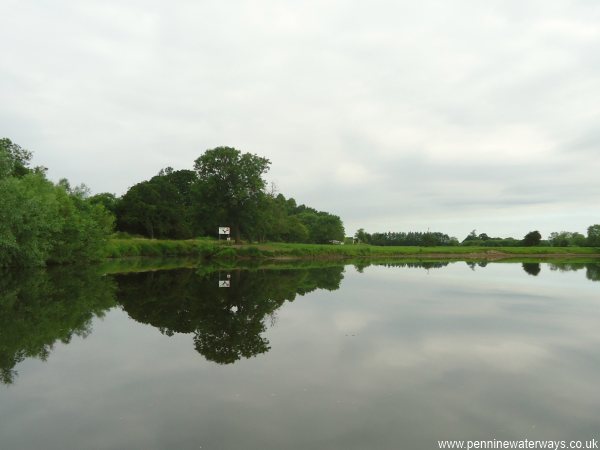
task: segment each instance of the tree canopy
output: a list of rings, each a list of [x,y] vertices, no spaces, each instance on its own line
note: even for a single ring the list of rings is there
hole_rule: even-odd
[[[588,226],[587,233],[587,239],[588,245],[593,246],[600,246],[600,224],[596,224],[589,227]]]
[[[195,173],[189,170],[173,171],[163,171],[156,176],[149,180],[134,185],[122,198],[116,208],[119,229],[135,234],[141,234],[153,238],[190,238],[193,234],[193,227],[190,208],[192,201],[192,186],[196,179]]]
[[[229,226],[237,242],[242,238],[252,241],[271,241],[321,243],[344,239],[344,228],[341,220],[338,216],[303,205],[298,206],[295,199],[287,198],[273,187],[268,192],[264,176],[270,167],[270,160],[250,153],[244,153],[232,147],[218,147],[207,151],[195,160],[194,170],[175,170],[169,167],[160,171],[155,177],[132,186],[124,196],[113,207],[111,194],[102,194],[92,197],[93,202],[100,203],[116,211],[118,230],[154,238],[185,238],[204,235],[217,236],[218,227]]]
[[[535,230],[530,232],[526,234],[521,243],[525,246],[536,246],[540,244],[542,236],[541,235],[539,231]]]
[[[201,191],[205,200],[210,202],[211,208],[222,221],[233,229],[233,233],[237,243],[240,239],[242,227],[248,226],[249,228],[256,222],[267,181],[262,176],[269,170],[270,160],[250,153],[242,153],[233,147],[218,147],[207,151],[195,160],[194,166],[201,184]]]
[[[32,169],[28,166],[32,154],[7,139],[1,139],[0,144],[0,266],[37,266],[51,262],[58,263],[88,261],[100,257],[105,240],[112,230],[113,220],[111,215],[103,206],[90,203],[87,198],[87,189],[83,185],[72,189],[66,180],[62,180],[56,185],[46,178],[45,171],[39,168]]]

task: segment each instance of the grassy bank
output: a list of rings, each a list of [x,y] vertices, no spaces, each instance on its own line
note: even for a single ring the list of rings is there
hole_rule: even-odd
[[[108,242],[105,252],[105,258],[156,257],[160,258],[175,257],[188,257],[212,260],[283,259],[348,259],[369,257],[370,258],[403,258],[408,257],[418,259],[483,259],[532,258],[549,259],[579,257],[600,257],[600,248],[590,247],[462,247],[387,247],[364,245],[326,245],[275,243],[235,245],[229,242],[206,239],[184,240],[154,240],[138,238],[129,239],[113,239]]]

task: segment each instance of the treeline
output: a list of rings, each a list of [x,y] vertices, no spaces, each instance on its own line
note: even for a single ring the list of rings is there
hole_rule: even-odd
[[[440,246],[459,245],[458,240],[440,232],[378,232],[371,234],[367,233],[361,228],[356,232],[355,239],[362,243],[379,246]]]
[[[83,262],[99,258],[105,245],[106,238],[112,231],[114,217],[101,206],[95,204],[87,199],[88,192],[84,186],[72,188],[66,179],[56,184],[46,179],[46,169],[42,167],[30,167],[31,153],[8,139],[0,139],[0,267],[9,266],[35,266],[47,263],[60,263]]]
[[[184,239],[205,236],[218,236],[218,227],[230,227],[234,240],[321,243],[344,240],[344,227],[339,216],[297,204],[295,200],[273,192],[267,192],[264,176],[271,164],[268,159],[227,147],[220,147],[207,151],[194,161],[193,170],[162,169],[155,177],[132,186],[121,198],[107,192],[92,196],[84,184],[73,188],[65,178],[56,184],[47,179],[45,167],[30,167],[31,153],[6,138],[0,140],[0,266],[36,266],[48,263],[69,263],[90,261],[101,258],[108,238],[115,230],[149,238]]]
[[[596,224],[587,228],[587,237],[577,232],[552,232],[546,240],[542,240],[542,236],[537,230],[527,233],[522,239],[491,237],[484,233],[477,234],[475,229],[461,241],[456,238],[440,232],[388,232],[382,233],[378,232],[370,234],[361,228],[356,233],[354,237],[355,242],[379,246],[468,246],[501,247],[544,246],[562,247],[577,246],[600,246],[600,225]]]
[[[194,162],[194,170],[175,170],[169,167],[160,171],[156,176],[133,186],[120,198],[108,193],[99,194],[89,198],[92,203],[101,204],[115,215],[117,230],[131,234],[163,239],[185,239],[200,236],[218,236],[218,227],[230,227],[232,235],[238,242],[242,239],[255,242],[269,241],[309,243],[326,243],[334,240],[344,241],[344,228],[341,220],[338,216],[303,205],[298,205],[295,199],[273,192],[267,192],[264,176],[271,163],[266,159],[228,147],[219,147],[207,151]]]
[[[523,239],[491,237],[484,233],[477,234],[475,229],[461,242],[461,245],[474,246],[497,247],[540,246],[563,247],[582,247],[589,246],[593,247],[600,246],[600,225],[596,224],[588,227],[586,236],[580,233],[563,231],[550,233],[547,239],[542,239],[542,235],[536,230],[530,232],[525,235]]]

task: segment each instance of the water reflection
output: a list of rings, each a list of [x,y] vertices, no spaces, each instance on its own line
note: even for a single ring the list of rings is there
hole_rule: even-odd
[[[472,261],[468,261],[466,262],[467,266],[471,268],[471,270],[475,271],[476,267],[479,267],[484,268],[488,265],[488,261],[484,260],[480,261],[476,261],[478,262]]]
[[[12,384],[17,374],[14,367],[26,358],[47,359],[56,342],[69,343],[74,336],[85,337],[91,333],[91,322],[94,317],[101,317],[110,309],[118,305],[133,319],[141,323],[152,325],[168,336],[178,333],[192,334],[194,347],[205,358],[220,364],[230,364],[242,358],[247,358],[269,351],[269,341],[262,336],[267,323],[274,323],[276,311],[285,302],[318,289],[334,290],[339,288],[343,277],[343,266],[291,270],[230,270],[231,284],[227,289],[219,288],[218,281],[222,274],[213,267],[197,269],[158,270],[118,275],[101,276],[92,268],[82,269],[64,268],[23,272],[4,272],[0,278],[0,383]]]
[[[600,281],[600,263],[588,263],[584,264],[580,263],[550,263],[549,266],[550,270],[565,272],[572,271],[576,271],[581,270],[585,268],[586,272],[586,279],[593,281]]]
[[[159,270],[147,261],[141,273],[99,276],[92,271],[52,271],[0,276],[0,354],[5,382],[15,381],[15,368],[21,373],[11,387],[0,386],[0,433],[3,448],[24,449],[104,448],[185,449],[198,448],[325,449],[404,448],[417,450],[436,448],[438,439],[588,439],[596,437],[600,399],[593,395],[600,375],[598,285],[585,279],[598,280],[599,264],[543,263],[539,267],[517,263],[481,263],[356,262],[356,266],[316,266],[233,269],[221,267]],[[218,280],[230,280],[230,288],[218,288]]]
[[[540,263],[523,262],[522,265],[523,270],[528,274],[533,276],[537,276],[540,273],[541,269]]]
[[[236,270],[229,272],[230,288],[219,288],[219,280],[225,277],[218,272],[202,274],[189,270],[177,270],[162,272],[150,272],[115,276],[118,287],[118,301],[132,319],[158,328],[163,334],[186,333],[193,334],[194,345],[197,351],[207,359],[222,364],[230,364],[242,358],[247,358],[269,351],[269,341],[261,335],[266,329],[265,321],[274,320],[276,310],[286,301],[293,301],[298,294],[302,295],[317,289],[337,290],[343,277],[343,266],[314,269],[292,270]]]
[[[46,360],[56,342],[68,343],[75,336],[87,336],[90,332],[90,323],[93,318],[102,316],[106,311],[115,305],[115,285],[110,278],[98,276],[96,272],[90,269],[63,269],[3,273],[0,277],[0,381],[9,384],[13,382],[17,373],[14,369],[18,363],[29,357]]]
[[[46,360],[57,342],[69,343],[74,336],[85,337],[91,332],[91,322],[96,317],[101,317],[110,309],[118,306],[137,322],[154,326],[167,337],[178,333],[191,335],[193,348],[208,360],[220,364],[229,364],[267,352],[271,346],[264,334],[270,324],[276,321],[278,311],[286,301],[291,302],[298,296],[320,289],[333,291],[339,289],[343,278],[344,266],[330,265],[320,267],[311,262],[308,267],[292,268],[261,268],[241,269],[208,267],[167,270],[151,270],[152,266],[144,267],[145,272],[134,272],[125,274],[99,275],[96,268],[63,268],[22,272],[7,272],[0,274],[0,382],[7,384],[13,383],[17,374],[15,367],[28,357]],[[453,262],[377,261],[362,260],[352,263],[360,274],[369,266],[376,266],[432,270],[445,268]],[[584,270],[587,280],[600,281],[600,263],[546,263],[550,271],[569,272]],[[537,277],[541,271],[541,264],[536,262],[524,262],[521,267],[526,274]],[[487,267],[487,261],[466,262],[471,269]],[[219,280],[231,276],[229,288],[219,288]]]

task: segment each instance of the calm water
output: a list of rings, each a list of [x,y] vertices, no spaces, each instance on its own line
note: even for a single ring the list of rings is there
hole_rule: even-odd
[[[5,274],[0,279],[0,449],[435,449],[440,439],[591,439],[600,436],[600,264],[556,265],[528,263],[467,264],[459,262],[416,266],[412,265],[330,266],[315,268],[231,270],[182,269],[99,276],[96,269]]]

